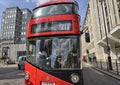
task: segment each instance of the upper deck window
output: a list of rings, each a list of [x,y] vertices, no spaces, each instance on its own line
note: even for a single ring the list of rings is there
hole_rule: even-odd
[[[78,8],[76,5],[72,4],[57,4],[55,5],[51,5],[38,8],[34,10],[33,11],[33,18],[36,18],[46,16],[56,15],[61,14],[78,14],[78,9],[75,8],[77,7]]]

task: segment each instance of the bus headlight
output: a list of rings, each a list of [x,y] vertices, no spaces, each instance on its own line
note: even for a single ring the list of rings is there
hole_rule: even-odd
[[[50,65],[50,62],[46,62],[46,65]]]
[[[26,72],[24,78],[26,79],[24,80],[29,80],[30,76],[28,72]]]
[[[71,74],[71,81],[74,83],[78,83],[80,79],[79,76],[80,75],[75,74]]]

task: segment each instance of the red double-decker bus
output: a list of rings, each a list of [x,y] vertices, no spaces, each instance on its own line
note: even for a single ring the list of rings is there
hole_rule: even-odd
[[[32,18],[29,22],[28,28],[28,32],[27,39],[28,39],[27,46],[27,60],[25,64],[25,85],[83,85],[82,74],[81,62],[80,53],[80,44],[80,23],[78,11],[79,8],[77,2],[68,0],[62,0],[56,1],[58,0],[54,1],[47,2],[43,4],[42,4],[34,9],[33,10],[33,14]]]

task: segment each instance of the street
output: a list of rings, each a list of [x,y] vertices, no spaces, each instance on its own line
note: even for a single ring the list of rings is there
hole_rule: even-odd
[[[113,78],[98,71],[92,68],[91,67],[90,65],[86,64],[84,64],[83,70],[84,84],[85,85],[120,85],[120,81]],[[6,66],[7,65],[0,67],[0,85],[24,85],[24,81],[23,79],[24,75],[23,71],[24,72],[23,70],[19,70],[17,69],[17,65],[10,65]]]
[[[84,65],[83,69],[84,81],[84,85],[120,85],[120,81],[111,77],[96,70],[90,67],[92,66],[85,64]]]
[[[0,67],[0,85],[23,85],[23,81],[24,83],[23,79],[24,75],[23,70],[19,70],[17,69],[17,65],[15,64],[16,65],[11,65],[5,66],[7,65]]]

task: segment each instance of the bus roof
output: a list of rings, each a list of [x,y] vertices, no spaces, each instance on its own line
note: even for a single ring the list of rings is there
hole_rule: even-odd
[[[67,3],[78,4],[75,0],[54,0],[41,4],[34,9],[41,7],[50,5],[57,4]]]

